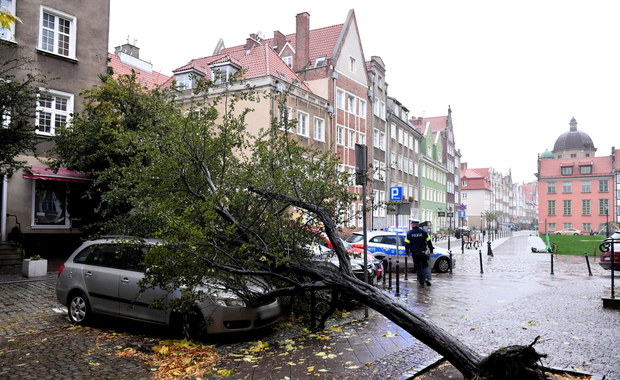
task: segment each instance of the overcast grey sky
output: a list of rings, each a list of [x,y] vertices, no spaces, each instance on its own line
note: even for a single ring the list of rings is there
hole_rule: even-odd
[[[620,0],[525,0],[513,1],[491,0],[424,0],[369,2],[347,2],[320,0],[302,3],[291,1],[253,1],[239,0],[232,3],[180,0],[172,2],[157,0],[111,0],[109,51],[128,41],[135,42],[140,49],[141,58],[151,62],[156,70],[166,74],[192,59],[211,55],[220,37],[228,47],[242,44],[250,33],[261,32],[271,38],[275,29],[285,34],[295,33],[295,15],[301,12],[309,12],[311,29],[343,23],[350,9],[354,9],[360,31],[365,57],[380,56],[386,64],[389,95],[396,98],[411,110],[410,116],[443,116],[451,105],[457,147],[470,168],[490,166],[506,174],[511,169],[514,181],[534,181],[537,154],[552,148],[558,136],[569,129],[569,120],[575,116],[580,130],[589,134],[598,150],[596,155],[610,155],[612,145],[620,149],[620,123],[617,112],[620,100]]]

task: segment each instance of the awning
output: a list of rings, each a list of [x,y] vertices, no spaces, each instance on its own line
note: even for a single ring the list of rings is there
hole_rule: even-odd
[[[84,174],[76,172],[71,170],[65,169],[60,169],[56,172],[49,168],[43,167],[37,167],[33,166],[26,168],[27,173],[23,174],[23,178],[27,178],[41,180],[46,180],[70,182],[85,183],[89,183],[93,181],[91,174]]]

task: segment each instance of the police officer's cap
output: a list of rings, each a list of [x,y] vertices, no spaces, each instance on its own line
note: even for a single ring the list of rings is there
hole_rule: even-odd
[[[415,223],[419,224],[421,222],[417,219],[412,219],[411,222],[411,224]]]

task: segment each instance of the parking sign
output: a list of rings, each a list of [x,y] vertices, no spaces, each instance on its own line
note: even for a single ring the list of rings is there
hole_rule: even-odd
[[[390,187],[390,201],[402,201],[402,187]]]

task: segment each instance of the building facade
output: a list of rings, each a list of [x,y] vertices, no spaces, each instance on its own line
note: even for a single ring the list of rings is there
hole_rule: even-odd
[[[58,251],[71,246],[67,241],[77,241],[80,231],[80,199],[88,183],[87,177],[67,170],[53,172],[45,165],[45,157],[52,145],[50,140],[58,130],[71,122],[71,115],[82,110],[80,92],[100,83],[99,75],[106,74],[110,4],[108,0],[99,1],[91,0],[75,3],[58,0],[39,1],[31,0],[3,0],[2,4],[23,21],[9,31],[3,29],[0,36],[3,40],[0,50],[0,60],[29,58],[30,62],[21,72],[16,73],[17,78],[33,70],[47,74],[48,80],[47,87],[40,89],[39,100],[36,105],[35,132],[39,140],[37,151],[19,158],[27,163],[27,168],[16,173],[10,178],[3,178],[0,207],[0,239],[7,241],[11,232],[18,227],[23,235],[26,253],[46,255],[51,249]],[[60,249],[54,242],[63,242]]]
[[[618,152],[612,147],[610,156],[595,156],[597,150],[588,134],[577,129],[577,121],[573,117],[569,124],[569,130],[561,134],[556,140],[552,151],[546,151],[538,156],[538,192],[540,200],[538,217],[539,225],[538,230],[542,233],[550,233],[571,228],[581,230],[583,234],[600,232],[611,222],[618,222],[617,190]]]

